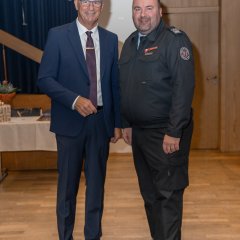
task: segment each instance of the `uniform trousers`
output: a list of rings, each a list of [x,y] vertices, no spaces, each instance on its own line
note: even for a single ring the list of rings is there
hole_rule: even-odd
[[[144,205],[152,238],[155,240],[180,240],[181,238],[182,215],[183,207],[183,195],[186,185],[188,185],[188,158],[192,133],[192,122],[183,135],[184,136],[180,145],[180,150],[171,156],[164,153],[162,147],[164,134],[162,130],[160,129],[141,128],[133,127],[132,138],[132,145],[135,168],[137,173],[140,191],[144,201]]]
[[[56,135],[58,154],[58,172],[57,209],[57,219],[59,238],[61,240],[72,240],[75,218],[77,196],[80,180],[82,167],[84,164],[84,170],[86,181],[85,204],[85,219],[84,234],[86,240],[99,240],[102,234],[101,222],[103,211],[104,187],[106,172],[106,167],[109,150],[109,137],[105,125],[103,111],[100,111],[85,118],[85,122],[82,128],[81,134],[75,137]]]

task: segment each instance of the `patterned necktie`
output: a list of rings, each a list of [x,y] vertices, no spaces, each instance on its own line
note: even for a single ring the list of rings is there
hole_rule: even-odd
[[[90,85],[90,91],[89,98],[94,106],[97,107],[97,78],[96,67],[96,63],[95,50],[93,40],[91,36],[92,32],[91,31],[87,31],[86,34],[87,34],[86,51],[86,59],[87,67],[89,75]]]

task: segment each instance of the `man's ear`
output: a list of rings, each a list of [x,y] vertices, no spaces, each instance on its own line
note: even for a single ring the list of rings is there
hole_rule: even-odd
[[[78,6],[79,0],[74,0],[75,9],[78,11]]]
[[[162,18],[162,8],[160,8],[159,12],[160,10],[160,15]]]
[[[104,5],[104,3],[102,3],[101,9],[101,13],[102,12]]]

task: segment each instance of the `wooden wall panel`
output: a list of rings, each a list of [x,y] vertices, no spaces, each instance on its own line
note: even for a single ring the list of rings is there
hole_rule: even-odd
[[[240,8],[240,0],[222,0],[221,3],[221,135],[220,150],[225,152],[226,151],[240,151],[240,83],[240,63],[239,59],[240,51],[240,29],[239,24],[240,20],[240,16],[239,12]]]
[[[219,5],[219,0],[161,0],[161,3],[169,8],[182,8],[189,7],[187,8],[194,7],[218,7]]]
[[[57,167],[57,152],[39,151],[24,151],[20,152],[5,152],[1,153],[2,161],[2,167],[11,170],[26,170],[47,169],[56,169]]]
[[[44,110],[50,109],[51,107],[51,102],[50,98],[46,95],[42,94],[17,94],[13,99],[11,103],[12,108],[29,108],[27,107],[36,108],[41,108]]]

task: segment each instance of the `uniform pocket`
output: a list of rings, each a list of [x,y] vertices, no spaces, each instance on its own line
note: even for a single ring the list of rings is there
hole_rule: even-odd
[[[180,147],[179,151],[173,153],[168,155],[170,165],[178,166],[183,165],[188,163],[190,148],[192,135],[193,127],[193,123],[191,119],[188,125],[184,130],[183,128],[183,132],[180,143]]]
[[[139,57],[139,60],[145,62],[153,62],[158,61],[159,57],[160,59],[160,54],[158,53],[154,53],[151,55],[143,55]]]
[[[189,154],[185,153],[184,152],[180,147],[180,150],[170,154],[167,154],[168,162],[169,160],[169,165],[176,166],[180,166],[186,164],[188,161],[188,155]]]

